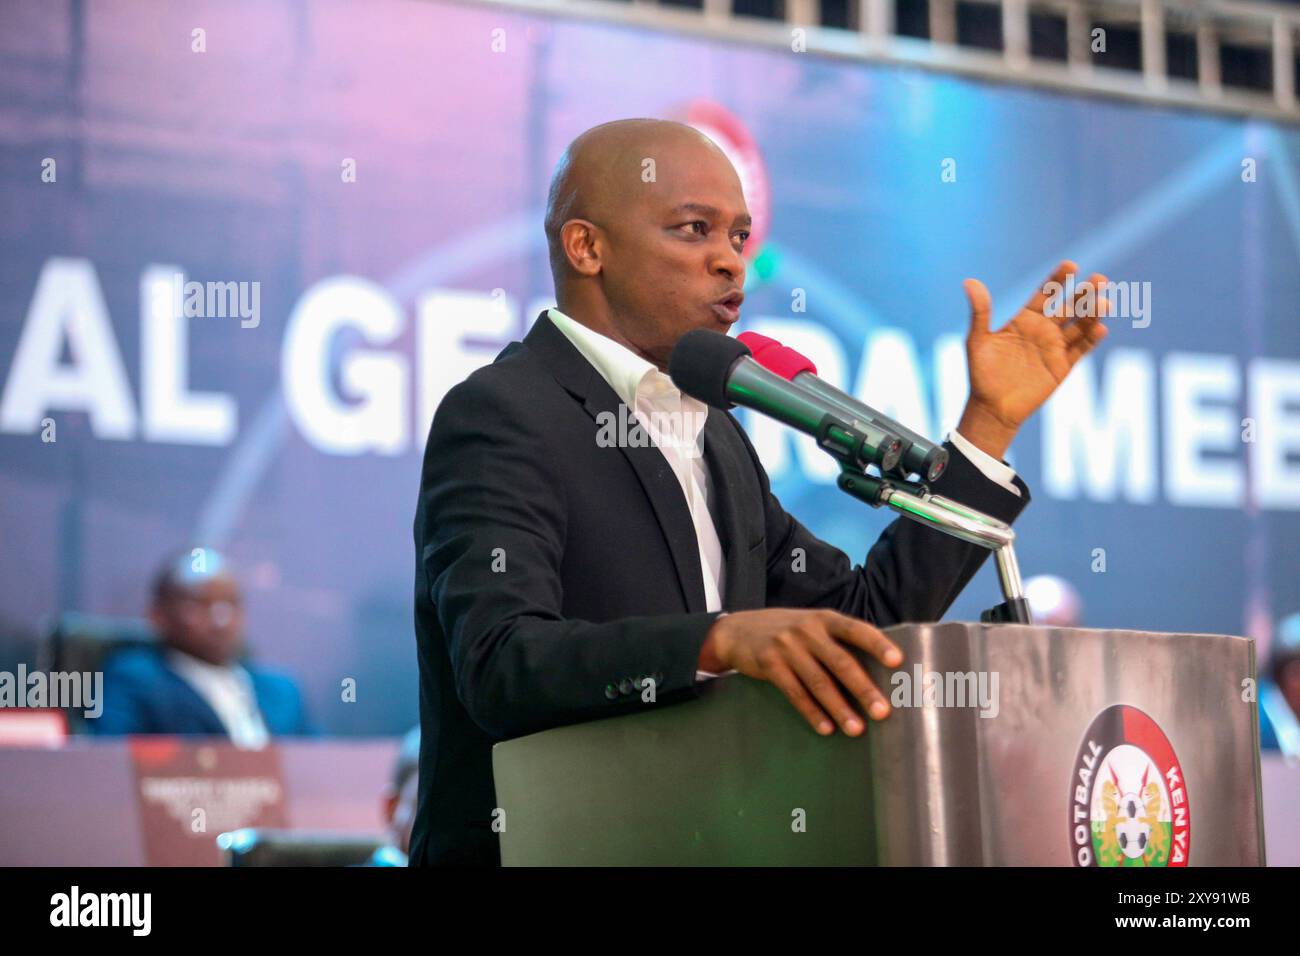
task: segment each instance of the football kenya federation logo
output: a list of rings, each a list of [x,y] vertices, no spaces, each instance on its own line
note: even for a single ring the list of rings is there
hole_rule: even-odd
[[[1182,771],[1171,744],[1156,722],[1141,710],[1128,705],[1112,705],[1098,714],[1085,733],[1074,764],[1071,794],[1070,838],[1074,863],[1079,866],[1186,866],[1190,848],[1190,808]]]

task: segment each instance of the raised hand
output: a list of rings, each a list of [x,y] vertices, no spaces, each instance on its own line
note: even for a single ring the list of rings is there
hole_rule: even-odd
[[[1076,287],[1074,298],[1068,303],[1062,293],[1048,294],[1065,285],[1067,277],[1078,273],[1076,264],[1064,260],[1021,310],[998,332],[990,331],[991,297],[981,281],[968,278],[963,284],[972,309],[967,344],[970,395],[958,429],[962,436],[986,452],[1000,458],[1023,422],[1047,400],[1076,364],[1104,338],[1109,330],[1102,323],[1108,304],[1102,291],[1107,279],[1096,272]]]

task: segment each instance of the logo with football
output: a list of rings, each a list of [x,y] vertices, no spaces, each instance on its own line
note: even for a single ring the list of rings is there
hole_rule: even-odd
[[[1100,712],[1086,731],[1074,764],[1070,809],[1070,837],[1073,861],[1078,866],[1186,866],[1190,849],[1190,812],[1186,785],[1173,746],[1155,721],[1141,710],[1128,705],[1113,705]]]

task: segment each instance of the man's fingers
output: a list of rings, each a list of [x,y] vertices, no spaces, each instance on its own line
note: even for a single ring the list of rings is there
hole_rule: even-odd
[[[814,643],[814,652],[828,666],[835,677],[861,704],[864,712],[875,719],[882,720],[891,713],[888,701],[872,681],[856,658],[828,635]]]
[[[860,734],[865,726],[861,718],[843,696],[831,676],[811,653],[798,647],[788,656],[787,661],[803,685],[822,707],[839,725],[846,734],[853,736]]]
[[[1044,306],[1049,297],[1047,288],[1053,283],[1063,286],[1068,276],[1077,272],[1077,265],[1071,261],[1063,260],[1038,290],[1031,297],[1024,308],[1044,315]],[[1058,298],[1057,304],[1063,308],[1063,304]]]
[[[1111,312],[1111,304],[1104,290],[1108,282],[1105,276],[1094,273],[1089,280],[1095,290],[1091,309],[1085,299],[1086,289],[1076,294],[1074,313],[1078,320],[1062,330],[1067,347],[1067,355],[1072,364],[1096,347],[1109,331],[1100,321]]]
[[[1076,362],[1099,344],[1108,335],[1108,328],[1098,321],[1093,321],[1080,333],[1079,337],[1068,345],[1067,354],[1071,362]]]
[[[967,279],[962,283],[971,307],[971,318],[970,327],[972,336],[990,332],[991,310],[991,297],[987,289],[979,279]]]
[[[866,650],[884,665],[894,667],[900,666],[903,660],[901,650],[887,638],[880,630],[865,622],[833,611],[827,611],[823,620],[831,636]]]
[[[1108,280],[1102,274],[1092,273],[1087,280],[1078,282],[1075,286],[1071,301],[1066,304],[1063,287],[1059,296],[1046,297],[1042,313],[1060,327],[1065,327],[1072,321],[1081,321],[1095,319],[1104,314],[1103,309],[1106,303],[1104,289]]]
[[[1093,317],[1079,320],[1063,330],[1063,336],[1067,346],[1072,345],[1084,339],[1091,337],[1100,323],[1100,317]]]
[[[1091,278],[1097,289],[1090,315],[1084,315],[1070,326],[1064,329],[1064,336],[1067,346],[1067,354],[1071,362],[1075,362],[1094,348],[1108,333],[1107,327],[1102,324],[1102,319],[1111,313],[1111,303],[1106,293],[1107,277],[1095,273]],[[1076,304],[1076,316],[1080,313]]]
[[[737,612],[734,621],[748,615],[774,629],[761,628],[744,643],[747,651],[737,657],[736,667],[746,674],[774,683],[819,734],[832,734],[837,723],[848,736],[860,736],[867,727],[862,713],[880,721],[890,714],[888,698],[880,691],[853,648],[865,650],[891,668],[902,664],[902,652],[877,629],[864,622],[829,609],[802,611],[771,609],[767,611]]]
[[[792,704],[805,718],[816,732],[825,736],[834,732],[834,725],[823,710],[817,705],[797,677],[784,663],[773,665],[765,676],[785,694]]]
[[[1108,280],[1104,275],[1093,273],[1087,281],[1078,284],[1070,308],[1060,310],[1060,315],[1052,317],[1059,325],[1063,325],[1071,319],[1083,320],[1094,320],[1104,314],[1103,309],[1106,303],[1104,288]]]

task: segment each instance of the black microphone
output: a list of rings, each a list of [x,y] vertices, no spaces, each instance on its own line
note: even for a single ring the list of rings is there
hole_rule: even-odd
[[[749,347],[756,362],[785,379],[792,382],[859,421],[864,421],[903,439],[900,471],[920,474],[924,481],[934,482],[945,470],[949,456],[947,450],[912,431],[817,376],[815,366],[807,357],[769,337],[752,332],[744,332],[737,339]]]
[[[713,407],[726,411],[735,404],[750,408],[816,438],[818,445],[845,465],[860,470],[873,463],[884,472],[897,466],[903,446],[897,437],[871,423],[858,420],[841,409],[764,368],[752,358],[750,347],[724,334],[706,329],[697,329],[682,335],[670,355],[669,374],[675,384],[685,393]]]

